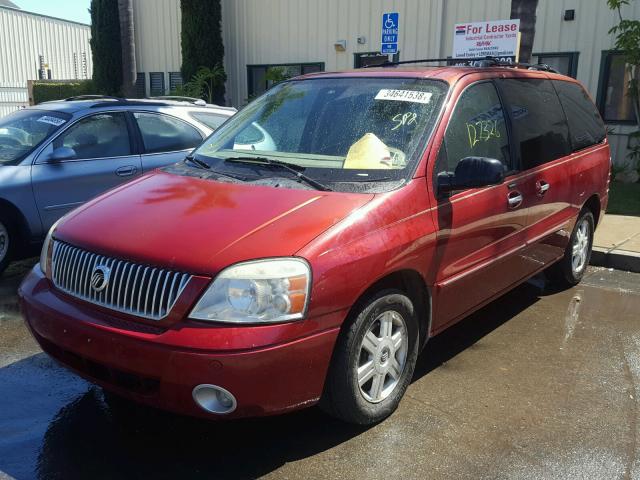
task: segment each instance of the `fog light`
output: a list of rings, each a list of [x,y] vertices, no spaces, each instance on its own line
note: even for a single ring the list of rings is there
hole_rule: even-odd
[[[201,408],[210,413],[219,414],[227,414],[232,412],[236,409],[237,403],[235,398],[230,392],[223,388],[218,386],[207,384],[202,384],[194,387],[192,394],[194,400]]]

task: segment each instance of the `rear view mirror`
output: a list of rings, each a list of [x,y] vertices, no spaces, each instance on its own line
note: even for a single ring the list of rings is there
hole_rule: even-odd
[[[464,157],[457,165],[454,173],[448,172],[442,172],[438,174],[437,181],[438,193],[444,193],[469,188],[475,188],[499,184],[503,182],[505,169],[503,164],[499,160],[485,157]]]
[[[55,148],[49,157],[48,160],[52,162],[57,162],[76,158],[76,153],[73,148],[65,147],[59,147]]]

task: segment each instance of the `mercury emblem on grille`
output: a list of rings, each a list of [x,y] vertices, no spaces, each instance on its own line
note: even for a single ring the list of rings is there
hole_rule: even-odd
[[[91,278],[90,285],[93,290],[99,292],[105,289],[108,285],[110,277],[111,272],[110,268],[103,265],[99,265],[94,268]]]

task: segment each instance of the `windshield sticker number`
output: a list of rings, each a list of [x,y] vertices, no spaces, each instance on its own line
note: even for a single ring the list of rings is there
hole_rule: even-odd
[[[51,125],[58,126],[59,126],[67,122],[63,119],[51,116],[42,116],[36,120],[39,122],[46,123]]]
[[[476,122],[466,124],[467,128],[470,147],[473,148],[480,142],[486,142],[493,138],[500,138],[500,133],[498,129],[498,120],[481,120]]]
[[[417,114],[413,112],[408,112],[403,114],[399,113],[392,118],[392,121],[397,124],[390,130],[394,131],[403,126],[415,124],[417,120]]]
[[[407,90],[381,89],[374,98],[377,100],[382,100],[401,101],[426,104],[430,103],[432,93],[428,92]]]

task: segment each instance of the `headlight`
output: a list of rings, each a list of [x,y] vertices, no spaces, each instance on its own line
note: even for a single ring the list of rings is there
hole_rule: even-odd
[[[209,321],[237,323],[271,323],[302,319],[306,311],[310,287],[310,268],[306,261],[296,258],[283,258],[246,262],[229,267],[219,274],[200,299],[190,314],[190,318]]]
[[[51,254],[52,245],[52,236],[62,219],[62,217],[52,225],[45,238],[40,257],[40,267],[45,276],[49,278],[49,270]]]

